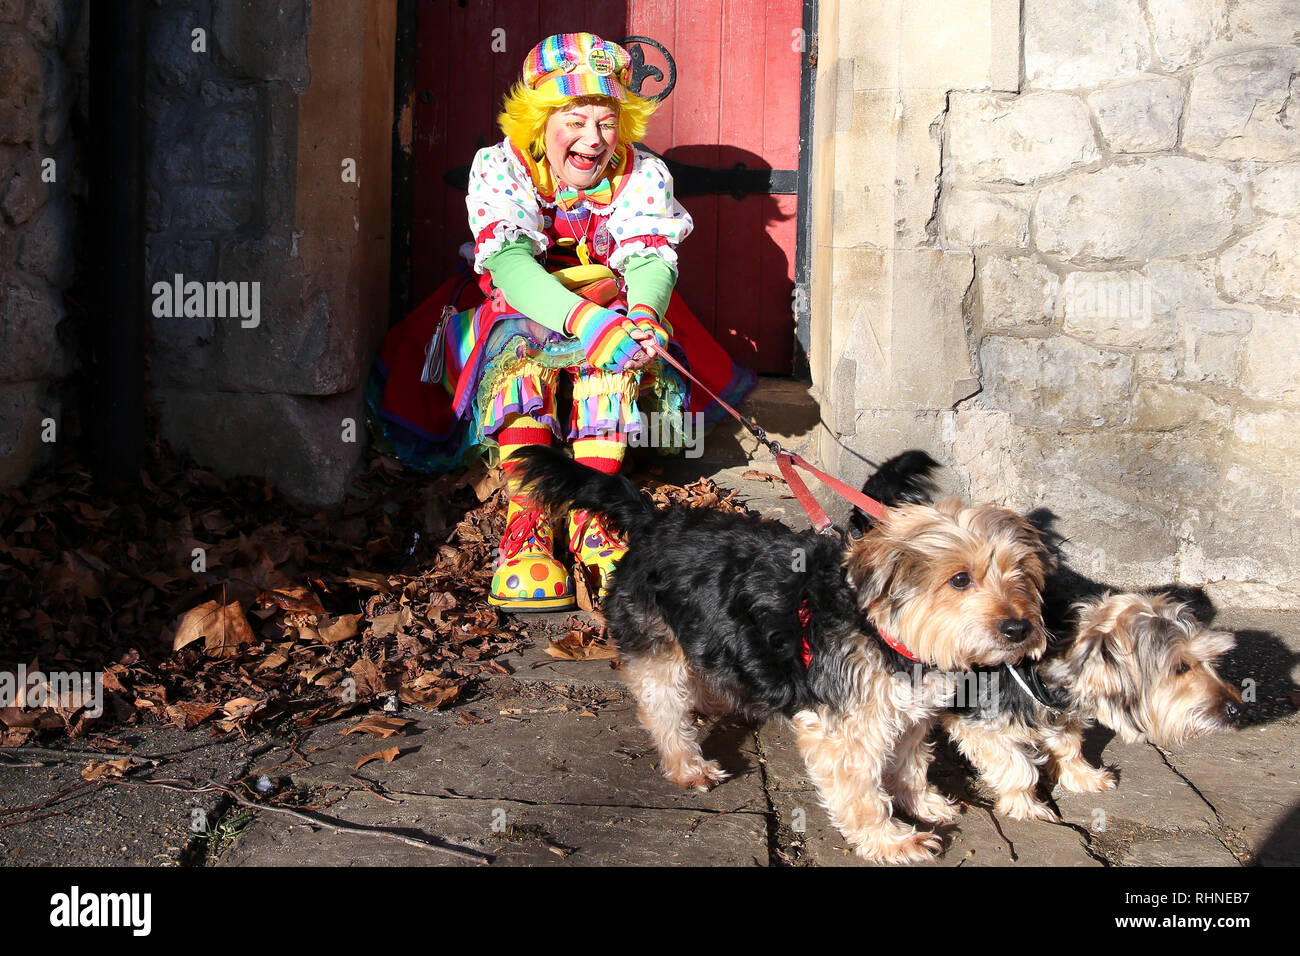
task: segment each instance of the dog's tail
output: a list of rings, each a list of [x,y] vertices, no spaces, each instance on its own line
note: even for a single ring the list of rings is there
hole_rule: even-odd
[[[941,466],[930,455],[921,450],[912,449],[884,461],[866,481],[862,489],[863,493],[889,508],[904,503],[932,503],[938,487],[931,475]],[[872,519],[856,507],[851,517],[852,527],[859,532],[865,531],[872,524]]]
[[[626,537],[633,538],[651,522],[655,514],[654,506],[641,495],[634,484],[622,474],[609,475],[574,461],[558,450],[548,446],[534,445],[519,449],[509,459],[522,486],[531,499],[546,510],[555,513],[574,508],[602,512],[614,527]]]

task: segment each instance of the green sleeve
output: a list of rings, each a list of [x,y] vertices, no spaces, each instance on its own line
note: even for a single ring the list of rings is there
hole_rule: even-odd
[[[672,265],[659,256],[652,254],[634,254],[627,257],[623,265],[629,310],[640,304],[652,308],[662,323],[678,276]]]
[[[532,243],[526,238],[522,237],[507,244],[483,263],[493,282],[510,305],[529,318],[554,331],[567,334],[563,324],[575,306],[583,300],[546,271],[534,257]]]

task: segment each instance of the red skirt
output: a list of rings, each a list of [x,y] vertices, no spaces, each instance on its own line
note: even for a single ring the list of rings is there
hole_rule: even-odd
[[[473,424],[474,402],[462,402],[458,413],[445,381],[423,381],[429,347],[446,313],[488,308],[473,273],[467,270],[450,279],[388,333],[378,353],[366,389],[368,420],[378,448],[414,468],[439,474],[471,462],[481,450]],[[665,318],[673,332],[669,347],[697,379],[731,405],[737,405],[756,384],[755,373],[737,366],[674,291]],[[702,413],[705,426],[711,426],[727,414],[706,392],[687,383],[684,413]],[[479,348],[467,368],[455,370],[460,392],[477,388],[490,355]],[[491,321],[519,317],[517,313],[487,317]]]

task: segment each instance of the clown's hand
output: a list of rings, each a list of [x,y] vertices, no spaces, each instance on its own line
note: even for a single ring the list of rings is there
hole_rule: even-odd
[[[643,365],[646,357],[641,345],[628,334],[637,328],[628,317],[584,300],[573,308],[565,323],[566,329],[580,340],[589,363],[594,367],[619,373]]]
[[[661,350],[666,348],[670,334],[670,331],[660,319],[653,309],[645,305],[637,305],[630,310],[628,318],[638,330],[650,333],[654,338],[655,345]]]

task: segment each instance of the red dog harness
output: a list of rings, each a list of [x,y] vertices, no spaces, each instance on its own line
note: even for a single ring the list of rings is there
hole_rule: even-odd
[[[812,663],[813,655],[808,636],[808,628],[811,621],[812,612],[806,597],[801,603],[798,609],[798,618],[801,628],[801,640],[802,644],[801,655],[803,665],[807,670]]]
[[[812,617],[812,611],[807,598],[803,598],[798,609],[797,614],[801,630],[801,659],[805,669],[809,668],[813,660],[813,654],[809,639],[808,632]],[[904,644],[892,637],[877,626],[877,631],[884,642],[891,648],[903,656],[920,664],[920,660],[909,651]]]

